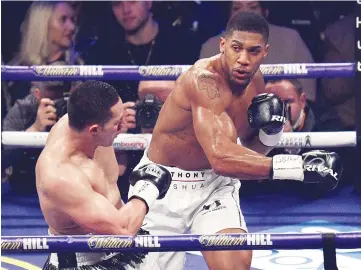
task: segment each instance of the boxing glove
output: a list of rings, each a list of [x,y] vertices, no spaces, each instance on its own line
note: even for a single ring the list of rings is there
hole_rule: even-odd
[[[268,94],[264,93],[256,96],[252,100],[252,102],[248,109],[248,119],[249,123],[252,128],[259,129],[259,140],[265,145],[271,147],[275,146],[279,141],[283,133],[283,128],[286,121],[286,107],[284,103],[280,98],[273,94]]]
[[[304,181],[305,183],[321,185],[325,186],[328,191],[332,190],[337,187],[341,177],[343,170],[343,166],[340,158],[338,154],[334,152],[329,152],[321,150],[314,150],[302,154],[304,173]]]
[[[337,153],[320,150],[313,150],[300,155],[274,155],[272,162],[271,178],[281,180],[297,180],[309,184],[315,184],[324,185],[328,191],[336,188],[342,175],[343,167],[339,156]]]
[[[170,186],[172,179],[171,175],[169,171],[163,167],[159,165],[151,163],[140,167],[139,169],[133,171],[130,175],[129,179],[130,183],[134,188],[131,196],[129,200],[136,198],[144,201],[147,207],[147,212],[157,199],[163,199]]]

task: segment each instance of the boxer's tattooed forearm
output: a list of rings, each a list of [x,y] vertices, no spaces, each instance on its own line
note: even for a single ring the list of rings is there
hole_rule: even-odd
[[[220,95],[219,84],[211,75],[207,75],[203,74],[204,75],[200,75],[198,79],[198,89],[201,91],[206,91],[209,98],[211,99],[220,98]]]

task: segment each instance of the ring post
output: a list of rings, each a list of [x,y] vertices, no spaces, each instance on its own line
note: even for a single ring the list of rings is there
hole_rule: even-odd
[[[333,233],[325,233],[322,235],[323,245],[323,252],[324,266],[325,270],[338,270],[337,263],[336,255],[335,240],[335,234]]]

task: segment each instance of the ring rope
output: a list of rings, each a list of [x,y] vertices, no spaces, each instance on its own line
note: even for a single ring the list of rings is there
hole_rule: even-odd
[[[175,79],[192,66],[188,65],[165,65],[143,66],[113,66],[99,65],[95,66],[85,65],[81,66],[77,65],[31,66],[14,66],[2,65],[1,70],[2,80],[20,80],[37,81],[60,80],[82,80],[87,79],[110,80],[160,80],[164,79],[168,80]],[[349,62],[345,63],[306,63],[264,64],[259,67],[265,79],[294,78],[315,78],[349,77],[354,76],[356,67],[354,63]]]
[[[355,147],[357,142],[355,131],[343,131],[341,132],[291,132],[283,133],[279,143],[276,146],[276,148],[325,148],[348,147]],[[39,148],[44,147],[49,132],[24,132],[2,131],[2,144],[21,147]],[[118,150],[144,150],[150,143],[152,136],[151,134],[119,134],[113,144],[114,148]]]
[[[104,235],[66,236],[3,236],[1,239],[1,251],[3,254],[24,252],[29,253],[38,253],[61,252],[63,251],[74,252],[140,252],[198,251],[213,250],[266,250],[277,249],[281,250],[298,249],[314,249],[325,248],[323,239],[331,234],[320,233],[316,234],[278,234],[256,233],[250,233],[248,234],[218,234],[200,235],[192,234],[176,235],[126,236]],[[333,242],[336,248],[344,249],[357,248],[361,248],[361,231],[333,234]]]

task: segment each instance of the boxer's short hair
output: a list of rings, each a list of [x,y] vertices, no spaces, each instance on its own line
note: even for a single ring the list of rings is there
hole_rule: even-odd
[[[253,12],[237,12],[230,18],[227,24],[225,33],[227,34],[225,35],[230,35],[235,31],[242,31],[254,33],[258,33],[262,35],[266,43],[268,42],[269,34],[269,26],[267,21],[263,16]]]
[[[69,97],[67,110],[68,114],[70,127],[78,131],[82,131],[88,125],[95,124],[104,125],[112,117],[111,108],[113,106],[118,102],[120,98],[118,93],[115,88],[105,82],[97,81],[88,81],[81,84],[73,91]]]

